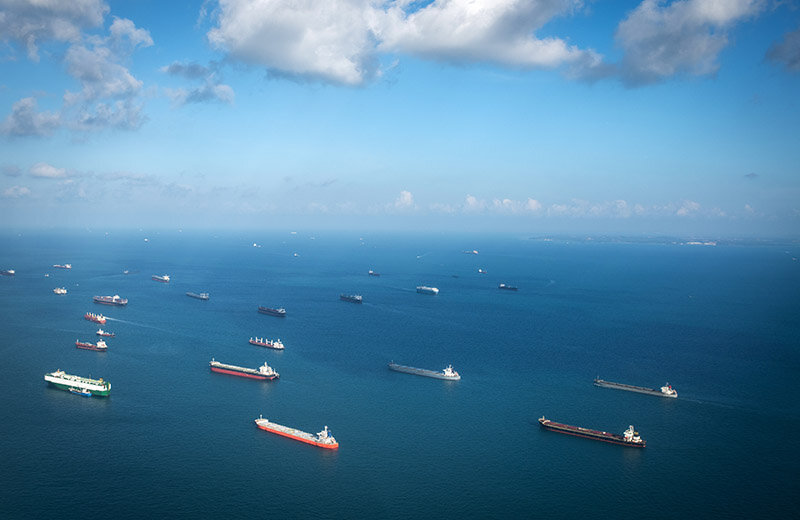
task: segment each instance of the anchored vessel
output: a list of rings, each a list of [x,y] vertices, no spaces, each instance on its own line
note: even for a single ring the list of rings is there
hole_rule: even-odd
[[[594,379],[594,385],[607,388],[611,388],[652,395],[666,397],[677,398],[677,391],[673,389],[671,385],[667,383],[659,389],[654,389],[613,382],[605,381],[601,379]]]
[[[380,275],[381,274],[373,270],[369,270],[368,273],[369,276],[372,276],[379,277]]]
[[[44,380],[59,389],[70,391],[74,389],[89,391],[93,396],[108,396],[110,393],[111,383],[101,378],[97,380],[74,375],[70,375],[60,370],[44,375]]]
[[[632,425],[621,435],[617,434],[558,423],[547,419],[543,416],[538,420],[541,426],[547,429],[561,433],[581,437],[627,446],[642,448],[646,446],[646,442],[641,438]]]
[[[281,350],[285,348],[283,344],[280,339],[275,340],[271,340],[264,338],[255,338],[251,337],[249,340],[249,343],[255,345],[274,349]]]
[[[446,368],[439,372],[425,369],[401,365],[392,362],[388,364],[389,369],[396,371],[417,375],[439,379],[452,380],[460,380],[461,376],[452,367],[452,365],[448,365]]]
[[[89,321],[95,322],[101,324],[105,324],[106,322],[106,318],[101,314],[86,313],[84,316],[85,319]]]
[[[271,380],[279,377],[279,374],[265,362],[264,365],[255,369],[220,363],[216,361],[212,358],[210,365],[210,369],[214,372],[261,380]]]
[[[416,287],[416,291],[419,293],[426,294],[430,294],[435,295],[439,293],[439,289],[435,287],[431,287],[422,285]]]
[[[309,433],[275,423],[271,422],[261,416],[254,421],[260,429],[286,437],[323,448],[332,449],[338,449],[339,445],[326,426],[322,431],[316,434]]]
[[[115,306],[124,306],[128,304],[128,299],[122,298],[118,295],[112,296],[94,296],[92,300],[96,303]]]
[[[258,308],[258,312],[263,314],[280,317],[286,317],[286,312],[284,308],[271,308],[260,306]]]
[[[15,274],[15,270],[13,269],[10,269],[6,270],[0,270],[0,275],[5,276],[14,276]]]
[[[186,295],[190,297],[202,300],[208,300],[209,298],[209,294],[204,292],[202,293],[186,292]]]
[[[500,289],[505,290],[516,291],[519,289],[515,286],[508,285],[504,283],[500,283],[498,287]]]
[[[69,264],[54,264],[53,266],[54,268],[67,269],[71,269],[73,265]]]
[[[56,287],[58,288],[54,288],[53,291],[54,293],[60,295],[67,294],[67,292],[66,288],[62,287]]]
[[[152,275],[152,280],[164,283],[169,283],[171,278],[167,275]]]
[[[82,342],[76,339],[76,348],[95,351],[106,352],[108,347],[106,343],[101,339],[95,344],[88,342]]]
[[[96,333],[98,336],[107,337],[113,337],[116,335],[112,332],[104,331],[100,328]]]
[[[340,294],[340,298],[341,300],[361,304],[363,299],[361,295],[356,295]]]

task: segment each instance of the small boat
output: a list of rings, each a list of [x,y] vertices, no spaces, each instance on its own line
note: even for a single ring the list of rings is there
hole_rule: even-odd
[[[85,397],[91,397],[92,393],[87,389],[78,388],[74,387],[70,387],[68,392]]]
[[[286,310],[283,308],[271,308],[260,306],[258,308],[258,312],[263,314],[280,317],[286,317]]]
[[[10,269],[6,270],[0,270],[0,275],[5,276],[14,276],[15,274],[15,270],[13,269]]]
[[[88,342],[82,342],[78,340],[75,341],[76,348],[80,349],[96,351],[102,352],[106,352],[108,348],[106,343],[101,339],[95,344]]]
[[[251,337],[249,340],[249,343],[255,345],[274,349],[278,350],[282,350],[285,348],[283,344],[280,339],[275,340],[271,340],[264,338],[255,338]]]
[[[478,271],[479,274],[487,274],[487,271],[481,268],[479,268]]]
[[[186,295],[193,298],[203,300],[208,300],[209,298],[209,293],[205,293],[205,292],[202,293],[186,292]]]
[[[169,283],[170,279],[169,275],[152,275],[151,280],[156,281],[164,283]]]
[[[102,329],[98,329],[95,333],[99,336],[106,337],[115,337],[115,334],[112,332],[103,331]]]
[[[66,288],[62,287],[56,287],[58,288],[54,288],[53,291],[55,294],[62,295],[67,294],[67,292]]]

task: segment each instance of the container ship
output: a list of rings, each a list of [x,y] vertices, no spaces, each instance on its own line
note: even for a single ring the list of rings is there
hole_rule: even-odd
[[[84,319],[97,323],[101,324],[105,324],[106,322],[106,318],[101,314],[86,313],[84,316]]]
[[[6,270],[0,270],[0,275],[5,276],[14,276],[15,274],[15,270],[13,269],[10,269]]]
[[[261,380],[272,380],[278,378],[279,374],[265,362],[264,365],[255,369],[220,363],[216,361],[212,358],[210,365],[210,369],[214,372]]]
[[[422,285],[416,287],[416,291],[417,293],[426,294],[436,295],[439,293],[439,289],[435,287],[431,287]]]
[[[515,286],[508,285],[504,283],[500,283],[498,287],[498,288],[502,290],[516,291],[519,289]]]
[[[326,426],[322,431],[316,434],[309,433],[271,422],[261,416],[254,421],[259,428],[269,432],[323,448],[330,449],[338,449],[339,445]]]
[[[115,334],[112,332],[105,331],[101,328],[96,331],[96,335],[103,337],[115,337]]]
[[[121,298],[118,294],[113,296],[94,296],[92,300],[96,303],[114,306],[124,306],[128,304],[128,298]]]
[[[152,275],[151,280],[156,281],[164,283],[169,283],[171,278],[167,275]]]
[[[274,349],[281,350],[285,348],[283,344],[280,339],[275,340],[271,340],[264,338],[255,338],[251,337],[249,340],[249,343],[255,345]]]
[[[73,265],[69,264],[55,264],[54,263],[53,268],[66,269],[71,269]]]
[[[75,343],[77,349],[82,349],[102,352],[106,352],[108,348],[106,343],[101,339],[95,344],[88,342],[82,342],[77,339]]]
[[[67,294],[67,291],[65,287],[58,287],[53,289],[53,292],[58,295],[62,295]]]
[[[611,388],[646,394],[651,395],[664,397],[677,398],[677,391],[668,383],[667,383],[659,389],[655,389],[624,384],[620,383],[605,381],[601,379],[594,379],[594,385],[607,388]]]
[[[632,425],[621,435],[617,434],[558,423],[547,419],[543,416],[538,420],[541,426],[547,429],[561,433],[626,446],[642,448],[646,447],[646,442],[641,438]]]
[[[355,303],[361,304],[364,298],[360,295],[356,295],[340,294],[340,300]]]
[[[73,389],[87,391],[91,392],[92,395],[104,397],[110,395],[111,383],[101,378],[97,380],[74,375],[70,375],[60,370],[44,375],[44,380],[59,389],[69,391]]]
[[[271,308],[260,306],[259,305],[258,310],[259,313],[273,316],[282,317],[286,317],[286,310],[283,308]]]
[[[450,380],[460,380],[461,376],[449,365],[443,370],[438,372],[436,371],[400,365],[392,362],[388,364],[389,369],[400,372],[439,379]]]
[[[186,292],[186,295],[193,298],[203,300],[209,300],[209,293],[205,293],[205,292],[202,293]]]

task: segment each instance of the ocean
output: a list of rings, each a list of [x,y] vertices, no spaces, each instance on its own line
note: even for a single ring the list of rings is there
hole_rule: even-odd
[[[549,240],[522,235],[229,232],[31,232],[0,234],[0,269],[16,269],[15,277],[0,277],[0,352],[7,368],[1,383],[0,518],[146,518],[441,518],[769,518],[796,514],[800,507],[799,457],[792,435],[800,429],[800,404],[796,395],[800,367],[800,245],[687,245],[669,241]],[[541,418],[619,433],[632,424],[648,443],[641,451],[541,430],[536,419]],[[57,369],[111,381],[111,397],[86,399],[47,386],[42,376]],[[339,450],[324,450],[259,430],[252,421],[259,417],[314,433],[327,425],[340,444]],[[209,360],[255,368],[266,362],[280,373],[280,380],[264,382],[211,373]],[[103,313],[110,319],[103,328],[115,333],[105,354],[75,349],[75,339],[95,341],[97,325],[82,319],[85,312]],[[672,384],[680,396],[672,400],[594,386],[595,377],[648,387]],[[437,370],[451,364],[463,377],[455,383],[388,371],[389,361]],[[130,299],[127,308],[93,304],[92,295],[118,295]],[[252,336],[282,339],[284,352],[249,345]],[[285,307],[286,319],[257,314],[257,306]],[[339,301],[339,293],[363,294],[362,305]],[[438,286],[439,295],[417,294],[416,285]],[[208,302],[186,297],[186,291],[211,293]],[[170,284],[151,281],[152,274],[169,274]],[[498,290],[500,282],[519,287],[517,292]],[[71,262],[71,271],[51,266]]]

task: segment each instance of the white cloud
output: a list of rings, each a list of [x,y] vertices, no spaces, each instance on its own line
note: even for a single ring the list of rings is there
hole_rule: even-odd
[[[407,209],[415,207],[413,195],[408,191],[403,190],[405,191],[401,191],[398,197],[393,204],[396,209]]]
[[[38,107],[37,100],[32,97],[28,97],[19,100],[13,104],[11,113],[7,117],[0,127],[0,133],[12,136],[44,136],[49,135],[61,125],[60,116],[55,113],[38,111]]]
[[[479,212],[483,211],[487,204],[484,201],[480,200],[473,196],[468,194],[465,198],[464,207],[464,212]]]
[[[47,178],[61,178],[66,177],[66,170],[62,168],[57,168],[49,164],[42,162],[33,165],[30,169],[30,175],[34,177]]]
[[[591,50],[583,50],[557,37],[536,38],[534,33],[555,17],[570,14],[582,6],[582,0],[439,0],[422,5],[418,2],[379,0],[263,0],[254,3],[248,0],[220,0],[215,24],[207,35],[211,44],[228,52],[230,56],[247,63],[266,67],[274,75],[308,79],[347,85],[361,85],[380,75],[379,59],[382,54],[406,54],[434,60],[461,63],[491,63],[520,68],[553,68],[568,64],[573,75],[590,75],[590,71],[600,63],[601,57]]]
[[[538,212],[542,210],[542,204],[538,201],[529,197],[525,203],[525,210],[532,212]]]
[[[678,216],[689,216],[695,214],[699,211],[701,206],[699,203],[689,200],[684,200],[681,205],[675,213]]]
[[[190,103],[199,103],[209,101],[218,101],[226,103],[233,103],[235,96],[233,89],[228,85],[222,84],[217,64],[212,62],[211,66],[207,67],[193,62],[188,63],[174,62],[168,66],[162,67],[161,71],[172,76],[182,77],[192,80],[202,80],[204,84],[198,87],[188,88],[165,89],[166,94],[171,98],[174,104],[178,106]]]
[[[4,190],[3,195],[4,198],[21,198],[27,196],[31,194],[31,190],[27,187],[15,185]]]
[[[81,31],[85,28],[97,27],[102,24],[103,19],[109,8],[103,0],[38,0],[32,1],[0,0],[0,41],[18,43],[26,48],[29,59],[39,61],[38,45],[40,41],[52,40],[64,42],[78,42],[81,38]]]
[[[622,80],[631,85],[639,85],[658,82],[678,74],[704,75],[714,73],[718,69],[717,56],[728,43],[727,31],[735,24],[758,14],[765,6],[765,0],[678,0],[667,3],[660,0],[645,0],[617,27],[616,40],[625,53],[621,65]]]

